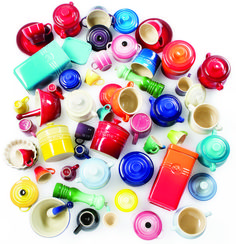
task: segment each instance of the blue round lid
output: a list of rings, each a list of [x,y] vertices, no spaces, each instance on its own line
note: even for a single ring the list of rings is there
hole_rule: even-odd
[[[72,69],[67,69],[62,72],[59,77],[59,82],[60,84],[65,90],[70,91],[76,89],[78,89],[81,85],[82,82],[81,79],[80,75],[76,70]]]
[[[217,185],[215,180],[209,174],[203,173],[198,173],[191,177],[190,181],[189,179],[188,187],[190,194],[196,199],[201,201],[205,201],[209,200],[214,197],[217,191]]]
[[[80,165],[79,172],[79,177],[77,180],[78,182],[82,182],[87,188],[92,189],[99,189],[103,187],[107,184],[109,180],[111,175],[110,170],[110,168],[106,162],[101,159],[95,158],[89,158],[91,159],[87,159]]]
[[[139,24],[139,19],[137,15],[133,10],[126,8],[125,8],[117,11],[114,15],[115,19],[115,23],[113,26],[115,30],[123,34],[128,34],[134,31],[135,31]]]
[[[151,178],[153,174],[154,170],[154,168],[152,160],[145,154],[141,152],[137,151],[133,152],[131,152],[125,155],[121,160],[119,166],[119,173],[121,177],[124,182],[131,186],[140,186],[148,182]]]
[[[178,119],[181,114],[182,110],[182,106],[180,101],[174,96],[169,94],[165,94],[160,96],[155,100],[153,108],[154,112],[158,117],[163,119],[165,121],[170,121]]]

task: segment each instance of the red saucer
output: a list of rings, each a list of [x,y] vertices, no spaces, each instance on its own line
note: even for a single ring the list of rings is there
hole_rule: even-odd
[[[122,88],[120,85],[116,84],[112,84],[114,83],[110,84],[109,84],[103,87],[100,92],[99,97],[101,103],[104,107],[106,104],[110,104],[110,101],[113,94],[116,90]]]
[[[33,22],[25,25],[18,31],[16,38],[17,45],[20,50],[26,54],[31,56],[32,55],[38,51],[49,43],[54,39],[52,31],[49,35],[46,36],[46,40],[45,42],[34,45],[25,37],[22,31],[22,29],[38,22]],[[45,27],[46,31],[49,31],[49,29],[47,26]]]

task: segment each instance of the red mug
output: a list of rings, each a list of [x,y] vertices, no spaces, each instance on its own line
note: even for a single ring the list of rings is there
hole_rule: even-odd
[[[19,149],[15,152],[21,157],[22,163],[22,164],[28,166],[26,167],[31,167],[34,163],[34,151],[26,149]]]
[[[40,43],[45,42],[45,38],[47,34],[48,36],[52,31],[52,25],[49,23],[45,24],[45,25],[42,23],[36,23],[22,29],[22,31],[25,37],[34,45]],[[49,31],[47,31],[46,27],[49,27]]]
[[[37,183],[45,183],[50,179],[53,174],[55,174],[55,169],[51,168],[44,168],[41,166],[39,166],[35,168],[34,171]]]

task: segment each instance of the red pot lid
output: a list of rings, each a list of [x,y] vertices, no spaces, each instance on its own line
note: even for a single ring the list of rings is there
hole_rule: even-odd
[[[163,51],[162,58],[163,62],[171,69],[177,71],[181,71],[190,69],[194,62],[196,57],[196,54],[194,48],[187,42],[181,40],[178,40],[171,42],[165,47]]]
[[[80,15],[78,9],[74,6],[73,2],[68,3],[70,4],[64,4],[60,5],[54,10],[53,15],[53,19],[55,24],[59,27],[64,28],[68,28],[72,27],[79,22],[80,18]]]
[[[207,58],[206,59],[203,63],[202,66],[202,70],[204,74],[207,78],[216,82],[220,82],[225,80],[229,76],[231,68],[229,63],[224,57],[215,55],[211,56],[209,55],[211,54],[207,54]]]

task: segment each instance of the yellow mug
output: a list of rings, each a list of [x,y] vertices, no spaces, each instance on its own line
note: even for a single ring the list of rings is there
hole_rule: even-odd
[[[17,112],[15,113],[21,114],[25,113],[29,111],[29,107],[27,103],[29,101],[29,97],[28,96],[24,97],[20,102],[19,100],[14,102],[14,110]]]
[[[88,69],[86,73],[85,82],[86,83],[91,86],[92,85],[103,85],[105,83],[104,79],[102,79],[100,75],[97,74],[97,73],[92,70]]]

